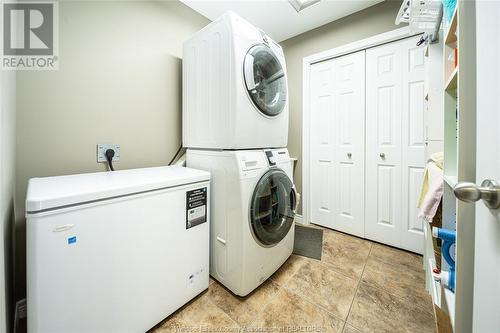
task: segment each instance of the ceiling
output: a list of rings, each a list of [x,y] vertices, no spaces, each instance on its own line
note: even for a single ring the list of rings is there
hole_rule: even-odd
[[[265,31],[275,41],[279,42],[361,10],[383,1],[384,0],[323,0],[316,4],[304,9],[298,13],[287,0],[179,0],[212,21],[230,9],[257,27]]]

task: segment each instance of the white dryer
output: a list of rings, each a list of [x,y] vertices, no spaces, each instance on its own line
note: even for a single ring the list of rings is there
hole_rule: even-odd
[[[286,260],[292,253],[294,242],[294,220],[297,203],[297,196],[292,179],[292,165],[287,149],[276,149],[272,150],[251,150],[229,151],[187,150],[187,166],[211,172],[211,209],[210,274],[234,293],[241,296],[247,295],[273,274]]]
[[[288,99],[285,60],[282,48],[264,33],[232,12],[227,12],[201,30],[183,44],[183,144],[187,148],[237,149],[262,148],[272,147],[278,148],[287,146],[288,132]]]

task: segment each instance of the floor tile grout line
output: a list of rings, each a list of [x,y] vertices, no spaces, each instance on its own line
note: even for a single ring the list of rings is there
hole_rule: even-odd
[[[401,301],[406,302],[404,303],[409,303],[407,299],[405,299],[405,296],[397,295],[390,291],[381,287],[379,287],[367,282],[364,283],[370,288],[375,289],[377,289],[376,290],[384,292],[396,298]],[[417,308],[423,311],[432,313],[433,312],[432,310],[430,311],[425,310],[423,307],[414,303],[412,303],[414,308]]]
[[[348,313],[345,319],[340,318],[339,316],[333,313],[327,309],[323,306],[310,299],[305,295],[299,292],[290,289],[286,287],[283,287],[288,291],[302,298],[308,302],[322,309],[334,317],[344,322],[347,322]],[[362,272],[359,279],[355,279],[342,273],[335,269],[334,269],[332,265],[326,263],[321,260],[311,259],[311,262],[319,264],[325,268],[332,271],[333,273],[341,275],[341,276],[350,280],[356,282],[356,287],[357,287],[361,278]],[[297,270],[287,281],[291,281],[291,280],[299,270]],[[370,243],[370,249],[368,252],[367,259],[371,250],[371,241]],[[355,295],[357,288],[354,294]],[[306,263],[302,264],[305,265]]]
[[[306,263],[306,262],[301,263],[303,264],[299,264],[299,267],[293,271],[293,273],[281,284],[273,278],[274,274],[276,274],[281,267],[283,267],[284,264],[274,273],[269,277],[269,280],[271,280],[277,284],[281,286],[285,286],[291,279]],[[306,260],[310,259],[307,257],[299,256],[305,258],[306,258]]]
[[[407,301],[398,296],[391,294],[385,290],[377,287],[373,287],[372,285],[367,285],[368,288],[375,289],[382,292],[386,293],[400,301],[405,301],[403,302],[408,303]],[[415,308],[417,308],[428,313],[429,314],[433,317],[434,317],[434,313],[432,312],[426,311],[421,308],[422,307],[416,306],[412,306]],[[350,323],[348,324],[354,327],[363,333],[361,328],[359,328]]]
[[[411,297],[409,296],[404,296],[399,294],[397,294],[392,290],[387,289],[381,286],[378,286],[371,283],[366,282],[369,286],[376,289],[387,293],[401,300],[406,302],[407,301],[404,297]],[[371,257],[371,251],[370,249],[370,254],[368,258],[366,263],[370,260],[380,261],[381,262],[392,267],[396,267],[399,266],[398,268],[404,267],[404,268],[413,270],[413,271],[418,274],[422,274],[425,272],[419,272],[415,270],[414,271],[411,267],[407,267],[403,265],[398,265],[387,263],[387,262],[375,259],[377,257]],[[427,312],[433,312],[427,310],[422,306],[419,304],[415,304],[414,307]]]
[[[358,279],[348,275],[344,273],[339,270],[334,266],[321,260],[316,260],[316,262],[325,267],[333,271],[338,274],[342,275],[342,276],[354,281],[358,281]],[[314,258],[313,260],[315,260]]]
[[[250,328],[253,326],[251,326],[258,318],[261,313],[263,313],[266,307],[279,296],[280,292],[281,294],[284,288],[285,287],[281,286],[275,282],[273,283],[276,283],[279,287],[279,289],[278,290],[265,305],[261,307],[261,310],[259,310],[255,317],[246,325],[243,325],[248,328],[249,326]]]
[[[227,317],[237,325],[238,325],[238,328],[241,328],[241,325],[223,309],[213,301],[212,302],[212,297],[210,297],[208,288],[206,294],[206,295],[209,302],[218,309],[222,311]],[[210,284],[208,286],[210,287],[211,284],[215,283],[222,285],[220,282],[214,279],[214,281]]]
[[[346,274],[337,268],[333,265],[324,261],[323,260],[323,255],[321,260],[315,260],[317,261],[323,265],[344,276],[354,281],[358,281],[360,279],[356,278],[353,278],[353,277]],[[326,229],[335,233],[340,233],[347,236],[357,238],[355,239],[363,240],[362,244],[363,243],[367,242],[370,246],[370,250],[369,248],[368,254],[365,260],[366,265],[366,261],[369,257],[372,247],[374,243],[370,240],[351,235],[346,234],[332,229]],[[355,246],[352,248],[359,248],[359,246]],[[324,241],[323,243],[323,249],[324,247]]]
[[[408,265],[400,264],[395,264],[391,261],[387,260],[384,260],[379,257],[375,256],[370,257],[374,260],[379,261],[388,265],[393,266],[391,267],[403,266],[407,269],[409,269],[417,273],[424,272],[425,270],[421,268],[422,264],[419,263],[418,267],[414,267],[411,263],[408,263]],[[388,247],[395,251],[398,251],[403,253],[412,255],[420,257],[422,257],[421,255],[415,254],[402,249],[394,248],[388,245],[385,245],[377,243],[373,243],[373,245],[377,245],[379,247]]]
[[[214,302],[212,301],[210,297],[208,297],[209,301],[214,305],[221,310],[229,317],[241,328],[242,326],[249,327],[251,326],[263,311],[267,305],[271,303],[274,299],[276,299],[280,292],[284,289],[284,285],[291,279],[305,263],[304,263],[298,267],[291,275],[286,281],[283,285],[280,284],[276,281],[270,277],[264,282],[255,289],[257,289],[261,287],[267,281],[269,281],[273,283],[278,286],[278,291],[261,307],[259,308],[262,310],[258,310],[256,315],[252,318],[252,320],[245,325],[242,325],[234,319],[223,309]],[[231,295],[236,297],[236,296],[229,291]],[[212,283],[215,283],[215,278],[214,280]]]
[[[237,328],[241,328],[241,325],[237,322],[216,304],[214,303],[208,295],[208,287],[207,289],[200,293],[179,309],[177,309],[181,311],[177,312],[177,311],[167,317],[159,328],[161,328],[169,319],[173,318],[173,315],[180,313],[191,306],[193,304],[190,302],[195,302],[203,297],[206,297],[207,301],[211,304],[217,309],[221,311],[224,315],[228,317],[230,321],[236,324]],[[188,323],[184,322],[185,326],[202,326],[202,322],[197,325],[191,324],[193,323]],[[210,282],[209,287],[211,284]]]
[[[383,260],[381,260],[375,257],[370,257],[369,256],[368,261],[374,261],[380,264],[388,266],[388,269],[399,271],[400,270],[404,272],[410,271],[416,275],[421,275],[425,274],[425,270],[418,270],[412,267],[408,267],[407,265],[399,263],[390,263]],[[424,277],[422,277],[422,281],[426,281]]]
[[[287,285],[298,272],[301,269],[299,269],[286,281],[288,282],[283,285],[283,288],[292,293],[303,299],[309,303],[319,307],[338,319],[341,319],[336,315],[335,315],[331,312],[319,304],[311,300],[306,296],[301,293],[300,293],[289,288],[288,287]],[[306,257],[310,263],[313,263],[318,264],[332,271],[337,274],[342,275],[342,276],[351,280],[355,281],[356,280],[340,272],[335,269],[330,265],[320,260],[315,259]],[[302,269],[302,266],[306,265],[308,263],[303,263],[301,267]]]
[[[209,292],[207,288],[207,291],[205,295],[207,296],[207,300],[218,309],[223,312],[226,316],[238,326],[238,328],[241,328],[241,325],[235,320],[225,311],[219,306],[214,302],[213,302],[211,298],[208,294]],[[219,283],[218,281],[217,283]],[[201,297],[203,297],[202,295]],[[214,281],[215,283],[215,280]]]
[[[373,246],[373,243],[370,243],[370,249],[365,261],[362,272],[358,281],[354,295],[350,305],[348,313],[345,321],[346,323],[347,324],[349,316],[350,316],[352,309],[354,303],[360,286],[364,273],[369,257],[370,257]],[[358,329],[359,328],[353,325],[352,326]]]
[[[248,323],[248,325],[245,325],[248,327],[254,323],[255,321],[259,316],[271,302],[275,300],[285,287],[283,286],[287,283],[284,283],[284,285],[280,285],[279,283],[270,278],[268,280],[275,284],[279,287],[277,292],[269,299],[269,301],[264,304],[253,319],[253,320]],[[300,267],[291,275],[293,276],[296,274],[301,267]],[[287,281],[291,279],[291,277],[287,280]]]
[[[369,256],[368,256],[363,269],[363,272],[359,281],[353,301],[347,317],[345,323],[345,325],[350,325],[361,332],[364,330],[360,328],[347,321],[352,310],[352,306],[356,297],[359,287],[362,282],[362,278],[370,255],[371,253],[372,248],[371,247]],[[408,300],[404,299],[402,296],[393,294],[393,293],[383,288],[375,286],[369,283],[366,283],[369,288],[375,289],[386,293],[400,301],[407,303],[408,303]],[[431,312],[422,308],[421,306],[417,305],[413,305],[413,308],[419,309],[428,313]]]
[[[346,320],[341,318],[337,315],[333,313],[329,310],[327,309],[323,306],[311,300],[306,296],[301,293],[298,292],[290,289],[286,287],[283,287],[283,289],[297,296],[306,302],[310,304],[319,308],[336,319],[342,321],[342,322],[346,322]]]
[[[375,247],[387,248],[393,251],[398,252],[414,257],[418,257],[422,258],[422,255],[405,249],[396,247],[391,245],[381,243],[377,241],[362,237],[355,236],[348,233],[333,229],[325,227],[320,227],[327,232],[330,232],[334,234],[339,234],[345,237],[352,238],[367,242],[371,245],[371,249]],[[418,268],[414,267],[413,265],[405,266],[406,268],[411,269],[418,273],[422,271],[421,265],[423,264],[419,263]],[[392,266],[396,266],[392,262],[381,260],[379,260]],[[376,256],[372,256],[373,259],[378,260]]]
[[[345,331],[345,329],[347,324],[346,320],[345,322],[344,320],[342,328],[341,333],[344,333]]]
[[[413,267],[404,265],[405,264],[397,264],[383,260],[380,259],[376,257],[372,257],[369,259],[388,265],[392,267],[403,267],[408,270],[410,270],[414,272],[419,274],[421,273],[425,273],[425,270],[421,269],[417,269]]]
[[[276,292],[265,302],[260,302],[255,315],[250,317],[250,321],[246,325],[241,324],[236,320],[210,297],[209,298],[208,288],[186,304],[188,307],[191,302],[203,297],[207,297],[207,301],[227,317],[233,323],[239,328],[248,327],[255,324],[267,307],[281,295],[287,292],[297,296],[301,300],[315,307],[335,319],[341,321],[341,333],[349,326],[363,333],[363,329],[359,328],[348,322],[348,319],[353,311],[353,306],[356,299],[362,283],[370,288],[383,292],[393,297],[397,300],[404,303],[410,303],[414,309],[418,309],[427,313],[432,313],[432,311],[427,309],[423,304],[411,303],[411,295],[405,296],[401,294],[397,294],[394,289],[389,290],[380,285],[370,283],[363,280],[364,274],[368,265],[369,261],[376,262],[380,262],[395,267],[412,270],[420,274],[420,270],[416,270],[411,264],[412,262],[398,264],[385,260],[376,255],[378,247],[382,245],[369,241],[369,250],[364,260],[361,272],[358,278],[354,278],[345,274],[332,265],[322,260],[315,260],[304,257],[305,261],[300,264],[288,274],[288,278],[284,279],[282,285],[270,276],[267,280],[277,287]],[[301,292],[290,289],[292,280],[307,263],[317,264],[329,270],[333,273],[355,282],[355,292],[344,320],[338,315],[333,313],[322,305]],[[167,317],[160,323],[167,322],[171,316],[183,311],[184,306]],[[214,283],[224,286],[219,282],[212,278],[209,284],[210,288]],[[255,289],[261,288],[261,285]]]

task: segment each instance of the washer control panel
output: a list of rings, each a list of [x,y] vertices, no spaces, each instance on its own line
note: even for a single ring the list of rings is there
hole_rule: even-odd
[[[267,168],[276,166],[287,169],[291,162],[288,151],[285,147],[281,149],[250,150],[243,151],[239,151],[236,153],[240,170],[243,176],[255,173],[257,171]]]
[[[238,158],[238,162],[241,170],[245,172],[265,168],[267,167],[267,163],[266,159],[262,153],[262,151],[256,151],[241,151],[237,153]]]
[[[281,149],[265,150],[266,157],[268,161],[268,165],[270,166],[274,166],[278,164],[286,163],[290,163],[290,159],[289,154],[286,148]]]
[[[268,163],[271,167],[272,166],[276,165],[276,161],[274,155],[272,151],[265,151],[266,156],[268,160]]]

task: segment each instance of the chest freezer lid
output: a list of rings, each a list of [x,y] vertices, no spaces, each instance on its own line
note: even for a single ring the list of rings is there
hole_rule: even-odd
[[[210,180],[209,172],[177,166],[160,167],[124,170],[112,172],[104,172],[30,179],[28,186],[26,202],[26,214],[52,209],[112,198],[137,193]]]

